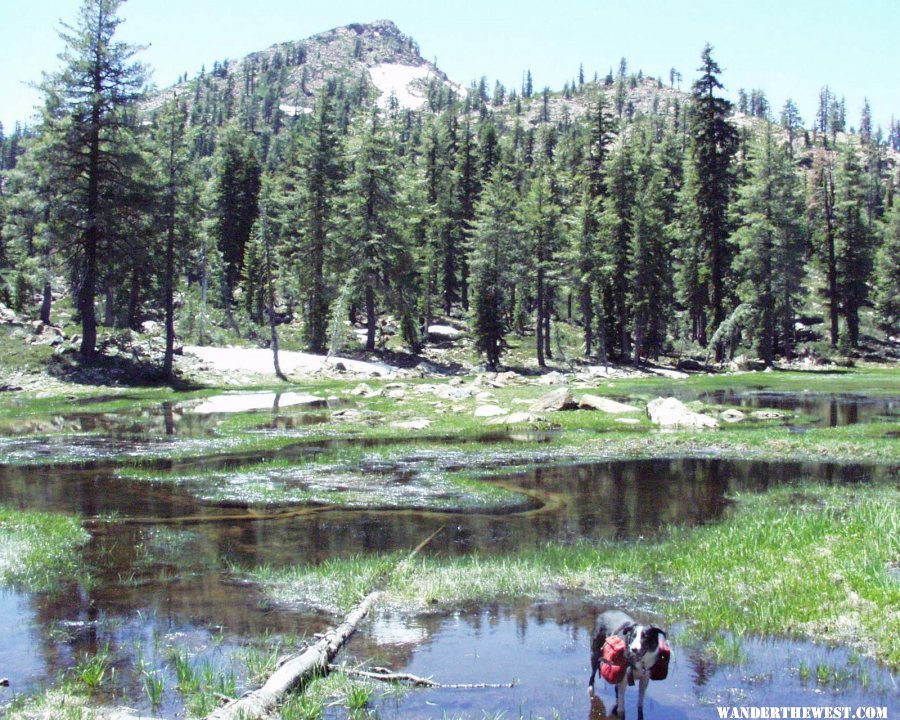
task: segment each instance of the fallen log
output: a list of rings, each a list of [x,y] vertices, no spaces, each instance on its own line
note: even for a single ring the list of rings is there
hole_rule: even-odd
[[[364,597],[337,627],[329,629],[315,644],[281,664],[259,689],[249,691],[237,699],[215,710],[207,716],[205,720],[260,720],[273,712],[281,700],[288,692],[315,677],[328,673],[331,662],[382,594],[379,588]],[[389,573],[382,578],[382,582],[416,556],[443,528],[439,529],[421,543]]]
[[[350,675],[386,682],[405,682],[418,687],[449,689],[494,689],[515,687],[516,682],[506,683],[465,683],[449,684],[439,683],[430,679],[406,673],[396,673],[385,668],[375,667],[370,672],[341,666],[330,665],[328,669]]]

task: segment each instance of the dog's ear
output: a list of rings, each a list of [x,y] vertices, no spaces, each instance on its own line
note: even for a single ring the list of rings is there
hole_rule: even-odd
[[[650,628],[656,630],[657,634],[661,634],[662,635],[667,639],[667,635],[666,631],[661,628],[657,625],[656,624],[652,624],[651,623]]]
[[[621,632],[623,636],[633,636],[636,624],[632,622],[629,622],[622,626],[620,633]]]

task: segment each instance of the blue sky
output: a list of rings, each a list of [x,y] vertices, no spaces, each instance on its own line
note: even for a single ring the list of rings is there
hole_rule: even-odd
[[[826,83],[847,100],[848,122],[857,125],[864,96],[869,98],[876,122],[886,127],[892,115],[900,118],[900,0],[513,0],[129,0],[123,5],[120,38],[151,46],[139,57],[154,69],[154,82],[165,87],[185,71],[192,77],[200,67],[225,58],[236,59],[277,42],[300,39],[343,24],[388,18],[417,40],[424,56],[436,62],[453,80],[465,84],[483,74],[518,88],[524,69],[531,68],[537,89],[547,84],[556,90],[575,76],[582,62],[589,78],[596,71],[602,75],[626,56],[630,68],[667,80],[671,66],[684,75],[684,89],[694,80],[703,44],[712,43],[727,92],[734,98],[739,87],[763,89],[778,110],[789,96],[797,102],[806,125],[814,116],[818,91]],[[28,120],[38,95],[24,84],[40,80],[41,71],[57,68],[59,20],[74,21],[80,0],[4,0],[0,18],[0,119],[8,131],[16,120]]]

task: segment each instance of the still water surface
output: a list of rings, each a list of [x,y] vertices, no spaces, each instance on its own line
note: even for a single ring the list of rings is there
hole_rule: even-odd
[[[9,630],[0,635],[0,675],[10,678],[11,688],[0,690],[0,708],[15,694],[40,689],[87,654],[108,647],[117,675],[113,700],[149,710],[140,680],[139,664],[156,669],[167,682],[161,714],[170,717],[184,710],[171,665],[172,653],[189,652],[194,661],[234,676],[238,694],[249,684],[241,654],[249,646],[265,647],[277,639],[308,637],[333,623],[333,618],[306,609],[273,606],[256,588],[236,580],[230,566],[289,566],[351,555],[407,550],[439,527],[446,528],[428,551],[440,555],[516,551],[551,541],[567,543],[585,539],[626,541],[655,535],[670,524],[694,525],[719,521],[734,490],[759,490],[806,479],[837,483],[897,482],[897,468],[819,463],[784,463],[685,458],[583,463],[540,458],[540,454],[462,460],[438,447],[397,454],[376,466],[384,484],[408,482],[422,466],[445,473],[473,467],[489,480],[526,493],[532,502],[517,512],[502,513],[339,510],[326,508],[227,507],[204,501],[177,484],[120,479],[112,461],[75,466],[0,466],[0,502],[16,507],[83,514],[93,537],[83,551],[93,581],[87,587],[71,582],[51,597],[6,591],[0,592],[0,611]],[[514,689],[474,691],[428,690],[376,701],[384,718],[482,717],[481,711],[507,711],[507,717],[599,717],[613,702],[606,688],[592,704],[587,695],[589,630],[599,606],[575,600],[548,605],[492,606],[415,618],[379,614],[361,630],[343,657],[347,660],[387,665],[447,682],[520,682]],[[816,664],[847,668],[849,654],[805,643],[748,639],[746,665],[717,667],[710,659],[679,648],[675,629],[676,658],[668,681],[650,686],[648,718],[713,718],[716,704],[896,704],[896,689],[888,673],[867,660],[854,660],[860,678],[817,685]],[[203,424],[184,426],[188,437],[203,437],[207,431]],[[131,443],[127,433],[112,433],[106,443]],[[813,681],[801,678],[800,660],[813,669]],[[621,598],[624,606],[641,608],[642,598]],[[297,463],[316,447],[295,450]],[[236,466],[259,458],[230,457]]]

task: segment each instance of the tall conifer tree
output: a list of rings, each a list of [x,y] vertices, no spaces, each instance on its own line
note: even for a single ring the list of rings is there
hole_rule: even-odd
[[[124,208],[115,206],[125,195],[134,198],[126,189],[133,179],[132,168],[142,160],[132,141],[137,125],[129,111],[141,97],[146,75],[144,68],[133,60],[139,47],[115,41],[114,36],[122,20],[117,15],[122,0],[84,0],[74,26],[65,25],[61,36],[65,44],[61,70],[45,77],[42,86],[45,98],[42,129],[54,146],[47,156],[53,167],[59,191],[60,214],[71,231],[75,246],[73,274],[77,291],[77,305],[82,325],[81,354],[88,359],[96,353],[97,327],[95,303],[100,276],[105,264],[114,256],[112,227]]]
[[[728,211],[734,187],[733,163],[738,147],[738,133],[729,119],[732,107],[731,102],[715,94],[724,87],[719,80],[721,70],[712,57],[712,48],[707,44],[702,53],[701,77],[693,84],[690,120],[691,144],[690,157],[696,174],[690,201],[694,204],[699,233],[695,238],[702,244],[697,253],[700,266],[696,280],[701,286],[695,290],[704,297],[709,325],[706,331],[715,330],[724,321],[728,311],[728,277],[733,251],[728,239],[730,234]],[[717,348],[717,359],[721,359],[721,350]]]

